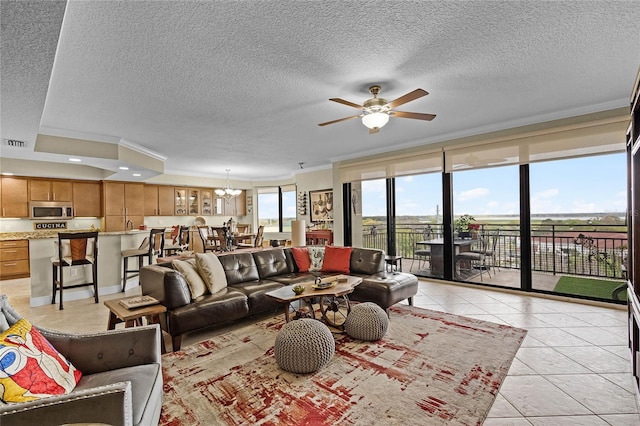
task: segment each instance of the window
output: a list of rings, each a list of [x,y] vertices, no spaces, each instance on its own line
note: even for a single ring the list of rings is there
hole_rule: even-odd
[[[258,188],[258,202],[257,206],[258,212],[258,226],[264,226],[264,232],[291,232],[291,221],[296,219],[296,189],[295,185],[287,185],[287,186],[263,188]]]

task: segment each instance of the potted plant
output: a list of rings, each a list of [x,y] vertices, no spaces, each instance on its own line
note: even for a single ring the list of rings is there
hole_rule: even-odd
[[[470,227],[472,221],[476,221],[474,217],[468,214],[463,214],[454,220],[454,230],[457,234],[459,238],[471,238],[471,231]]]

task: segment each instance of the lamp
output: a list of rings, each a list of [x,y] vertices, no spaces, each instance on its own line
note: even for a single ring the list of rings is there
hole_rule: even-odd
[[[381,128],[386,125],[389,120],[389,115],[384,112],[371,112],[373,113],[365,114],[362,118],[362,123],[370,129]]]
[[[215,191],[214,191],[218,196],[222,197],[228,202],[242,193],[242,191],[238,189],[233,189],[230,187],[230,183],[229,178],[230,169],[226,169],[227,175],[227,184],[225,188],[223,189],[215,189]]]

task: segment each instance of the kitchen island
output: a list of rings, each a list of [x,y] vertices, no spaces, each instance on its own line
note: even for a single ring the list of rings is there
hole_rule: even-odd
[[[0,241],[19,240],[29,240],[29,258],[31,287],[30,302],[31,306],[39,306],[51,303],[52,287],[52,264],[51,259],[58,256],[56,245],[58,232],[50,230],[22,232],[10,232],[0,233]],[[149,234],[149,230],[129,230],[131,231],[100,232],[98,238],[98,281],[99,295],[111,294],[120,292],[122,288],[122,262],[121,251],[125,249],[137,248]],[[64,268],[65,278],[65,284],[71,285],[77,283],[90,281],[91,268],[83,265],[70,268]],[[64,302],[93,297],[93,290],[88,287],[64,290]],[[81,232],[92,231],[91,229],[75,230],[64,232]],[[3,285],[11,285],[11,280],[3,281]],[[137,276],[130,279],[137,281]]]

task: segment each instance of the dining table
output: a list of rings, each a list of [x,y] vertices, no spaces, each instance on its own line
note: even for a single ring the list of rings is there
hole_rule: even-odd
[[[423,246],[428,246],[430,249],[430,271],[429,276],[436,276],[440,277],[444,276],[444,238],[434,238],[436,239],[425,240],[416,242],[416,245]],[[462,252],[470,251],[473,245],[481,240],[477,239],[455,238],[453,242],[455,250],[455,255]]]

